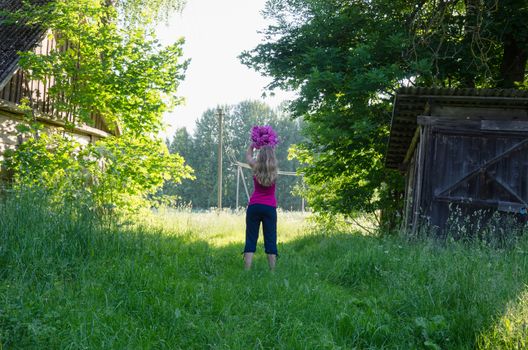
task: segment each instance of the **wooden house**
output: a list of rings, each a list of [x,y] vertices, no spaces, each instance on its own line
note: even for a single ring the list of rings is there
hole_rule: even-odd
[[[405,202],[403,224],[405,228],[415,231],[425,223],[443,233],[453,209],[467,217],[478,211],[482,217],[489,217],[490,213],[498,212],[500,216],[514,217],[518,220],[525,220],[528,200],[528,91],[510,90],[479,89],[402,88],[397,92],[394,103],[391,129],[386,158],[386,167],[400,170],[406,177]]]
[[[56,111],[48,93],[48,90],[53,82],[52,77],[45,86],[42,82],[29,80],[18,66],[19,58],[18,52],[22,52],[32,50],[37,53],[45,55],[58,46],[47,30],[43,27],[9,23],[0,17],[0,161],[2,153],[7,149],[14,148],[23,141],[23,137],[17,130],[16,126],[22,122],[24,114],[19,105],[23,97],[30,98],[37,120],[43,123],[45,129],[66,132],[82,144],[86,144],[108,136],[113,133],[102,118],[96,115],[92,116],[93,123],[89,125],[81,125],[65,131],[64,126],[70,117],[61,115]],[[21,8],[22,0],[1,0],[0,5],[0,10],[7,11],[15,11]],[[43,4],[50,0],[32,0],[36,4]]]

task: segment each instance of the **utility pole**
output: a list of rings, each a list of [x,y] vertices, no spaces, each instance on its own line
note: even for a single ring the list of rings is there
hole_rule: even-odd
[[[221,107],[218,107],[217,111],[219,130],[218,153],[218,210],[222,210],[222,153],[223,131],[223,119],[224,113]]]

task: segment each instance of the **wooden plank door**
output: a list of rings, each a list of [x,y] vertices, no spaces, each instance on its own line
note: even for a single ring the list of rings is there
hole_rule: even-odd
[[[457,203],[477,208],[488,208],[517,213],[526,211],[528,200],[528,135],[496,132],[462,132],[454,130],[437,130],[433,136],[432,171],[430,175],[435,177],[432,182],[432,202]]]

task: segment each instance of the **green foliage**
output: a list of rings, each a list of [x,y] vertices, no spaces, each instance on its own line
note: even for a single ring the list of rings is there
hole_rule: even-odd
[[[31,137],[26,142],[22,143],[16,151],[10,150],[6,151],[4,165],[13,173],[12,177],[15,184],[20,187],[25,186],[47,188],[57,193],[76,191],[83,191],[85,187],[82,175],[83,169],[90,166],[83,166],[83,161],[79,161],[86,159],[86,149],[79,151],[80,145],[74,140],[64,138],[59,134],[50,134],[44,133],[38,137]]]
[[[268,89],[282,88],[298,91],[300,97],[291,104],[292,116],[305,118],[308,141],[300,145],[293,154],[307,161],[304,170],[308,187],[309,203],[315,210],[347,215],[359,210],[372,212],[383,208],[387,214],[396,214],[400,209],[403,188],[402,178],[395,172],[385,169],[383,160],[389,135],[393,96],[396,89],[403,85],[458,87],[485,87],[522,85],[526,78],[525,69],[528,56],[528,28],[523,18],[527,15],[525,2],[521,0],[497,1],[478,1],[378,0],[374,1],[352,0],[268,0],[263,14],[274,23],[264,30],[264,42],[240,55],[242,62],[272,79]],[[519,67],[523,73],[519,76],[507,72],[516,72]],[[514,60],[503,52],[508,52],[519,59]]]
[[[93,150],[99,166],[93,168],[97,182],[97,198],[102,198],[105,205],[111,204],[120,207],[125,207],[130,204],[132,200],[140,198],[144,199],[148,196],[154,196],[167,180],[176,185],[181,183],[182,179],[192,179],[192,169],[184,163],[184,159],[178,154],[170,154],[164,142],[157,138],[152,138],[131,136],[115,137],[98,141]]]
[[[237,168],[233,164],[232,159],[246,163],[245,155],[249,142],[249,135],[251,127],[258,124],[270,124],[277,131],[281,141],[276,151],[280,169],[286,171],[295,171],[299,164],[297,161],[289,161],[287,156],[290,145],[301,142],[304,138],[301,132],[301,121],[292,121],[289,116],[281,110],[275,111],[263,103],[254,101],[244,101],[236,105],[230,106],[223,106],[225,113],[224,119],[223,140],[223,206],[235,208],[236,204],[236,192]],[[180,202],[189,203],[198,208],[209,208],[217,205],[217,169],[218,137],[218,119],[215,109],[209,109],[203,113],[196,123],[196,128],[192,136],[184,129],[179,129],[175,134],[170,142],[169,149],[182,155],[195,171],[196,181],[192,182],[185,182],[174,189],[169,185],[165,187],[164,193],[180,196]],[[281,176],[277,182],[277,195],[279,206],[285,209],[300,209],[301,200],[298,196],[291,193],[301,182],[299,178],[287,176]],[[242,182],[240,184],[239,205],[243,206],[247,204],[247,199]],[[252,180],[249,169],[244,169],[244,176],[251,192]]]
[[[498,317],[492,328],[483,332],[479,335],[477,344],[479,349],[502,349],[507,350],[524,349],[528,347],[528,329],[527,325],[528,313],[528,294],[524,290],[516,300],[512,300],[508,305],[505,312],[500,318]]]
[[[155,194],[165,181],[179,183],[184,178],[191,178],[192,170],[184,164],[184,159],[177,154],[169,154],[167,147],[161,140],[127,136],[107,138],[83,147],[76,141],[59,134],[42,133],[39,137],[31,137],[16,150],[6,152],[4,165],[12,173],[13,189],[34,188],[46,189],[50,197],[60,202],[64,200],[75,200],[84,201],[91,207],[133,209],[145,204],[147,196]]]
[[[298,146],[292,156],[304,154],[301,159],[308,162],[304,170],[310,204],[314,210],[347,214],[360,210],[372,212],[380,208],[392,205],[384,184],[388,181],[395,182],[398,176],[384,170],[383,156],[390,118],[390,97],[387,93],[387,85],[398,81],[404,71],[399,58],[405,37],[397,34],[401,33],[400,18],[396,16],[385,21],[378,21],[366,4],[331,1],[292,2],[284,1],[269,1],[266,14],[278,24],[266,30],[268,40],[250,52],[245,52],[241,57],[244,63],[257,69],[273,78],[270,88],[298,89],[301,95],[292,105],[293,116],[303,116],[307,123],[306,131],[310,141]]]
[[[175,94],[188,62],[181,62],[183,39],[165,48],[156,40],[153,33],[142,28],[120,28],[115,23],[117,14],[113,7],[104,6],[101,0],[81,0],[76,2],[66,1],[54,1],[43,7],[29,8],[21,14],[15,15],[33,23],[44,23],[51,31],[51,35],[57,42],[57,49],[46,55],[27,52],[21,54],[20,66],[27,72],[30,78],[46,82],[51,79],[53,83],[49,93],[59,117],[67,116],[73,124],[85,123],[90,124],[92,114],[100,115],[112,128],[121,127],[123,133],[148,134],[155,134],[161,130],[163,113],[181,101]]]
[[[279,247],[281,256],[274,274],[268,272],[263,247],[259,244],[253,271],[244,272],[240,253],[243,247],[244,214],[175,212],[146,217],[142,224],[127,225],[123,222],[108,223],[74,201],[58,206],[38,192],[18,192],[3,197],[0,203],[0,275],[0,342],[4,348],[60,349],[65,348],[113,349],[178,348],[187,349],[204,347],[242,349],[258,347],[284,349],[318,348],[337,349],[521,349],[525,347],[527,310],[525,282],[528,277],[527,243],[523,238],[514,249],[500,250],[484,246],[418,241],[412,242],[400,237],[377,238],[352,234],[308,232],[303,218],[279,212]]]
[[[179,155],[169,153],[158,134],[162,129],[162,115],[181,101],[176,92],[188,62],[181,62],[183,39],[163,48],[151,31],[139,26],[118,26],[118,13],[110,1],[88,0],[70,1],[56,0],[42,6],[25,5],[24,10],[10,15],[14,19],[45,26],[58,44],[47,56],[31,52],[21,53],[20,65],[28,77],[46,85],[50,83],[49,98],[54,107],[54,117],[64,120],[67,124],[62,135],[51,130],[44,130],[35,122],[31,108],[36,104],[31,98],[24,103],[27,121],[19,131],[29,139],[13,153],[7,154],[5,166],[13,175],[15,186],[42,186],[58,194],[81,192],[93,194],[95,204],[105,207],[134,206],[152,194],[168,180],[178,183],[181,179],[190,177],[190,169]],[[68,136],[76,126],[91,125],[94,115],[102,117],[115,135],[83,147]],[[122,0],[117,6],[138,6],[143,2]],[[161,2],[154,2],[151,7],[161,6]]]
[[[177,12],[182,11],[186,1],[184,0],[107,0],[107,2],[115,3],[121,14],[123,21],[126,25],[138,25],[142,26],[149,22],[156,23],[163,20],[168,20],[170,14],[177,11]]]

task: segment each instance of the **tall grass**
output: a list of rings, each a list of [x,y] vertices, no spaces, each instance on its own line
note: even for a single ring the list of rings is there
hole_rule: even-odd
[[[126,223],[101,220],[88,209],[71,204],[48,207],[45,197],[30,194],[2,199],[0,207],[0,348],[5,349],[266,349],[472,349],[518,349],[526,347],[528,242],[523,239],[509,249],[496,249],[483,244],[441,243],[427,240],[410,241],[400,237],[372,237],[358,234],[320,233],[307,225],[302,214],[279,213],[279,258],[276,273],[269,273],[261,245],[257,253],[254,269],[246,273],[242,268],[244,213],[223,213],[162,212]]]

